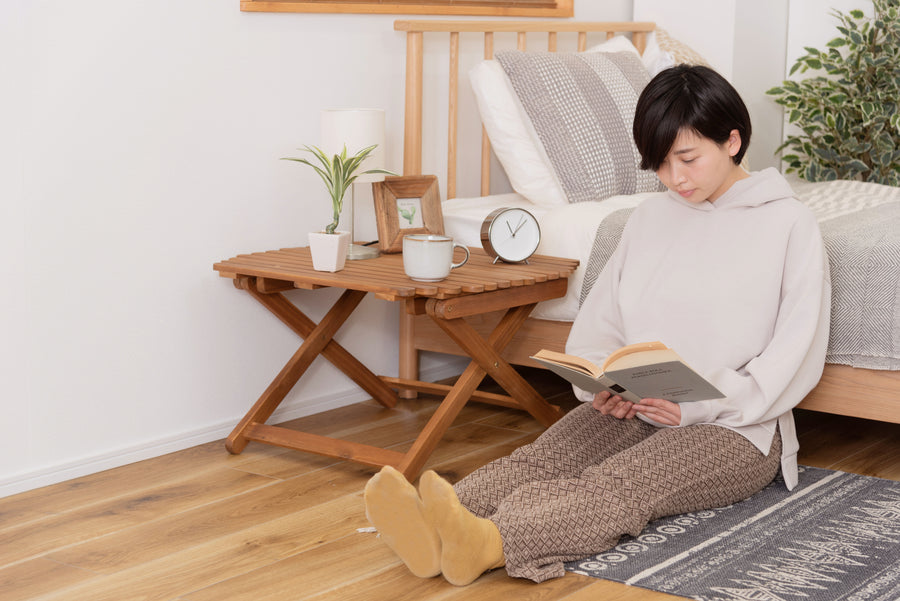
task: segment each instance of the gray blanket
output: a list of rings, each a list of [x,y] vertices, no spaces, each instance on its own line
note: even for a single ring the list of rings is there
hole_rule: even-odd
[[[832,317],[827,362],[874,369],[900,370],[900,203],[878,206],[825,221],[821,226],[831,265],[832,293]]]
[[[827,362],[872,369],[900,370],[900,203],[890,203],[834,217],[820,223],[829,258],[832,289],[832,314]],[[625,224],[634,209],[622,209],[611,214],[599,224],[585,274],[579,302],[584,301],[601,270],[615,249]]]

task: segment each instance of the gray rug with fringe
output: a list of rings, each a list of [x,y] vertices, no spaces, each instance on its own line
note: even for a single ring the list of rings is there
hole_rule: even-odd
[[[666,518],[650,523],[638,537],[624,537],[616,547],[598,555],[565,564],[568,571],[699,600],[810,601],[900,601],[900,482],[811,467],[801,467],[799,485],[788,492],[780,478],[751,498],[731,506]]]

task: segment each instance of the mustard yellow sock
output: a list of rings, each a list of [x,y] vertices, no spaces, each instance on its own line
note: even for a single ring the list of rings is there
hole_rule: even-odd
[[[441,572],[448,582],[458,586],[468,585],[486,571],[505,565],[500,532],[493,522],[476,516],[462,506],[451,485],[433,471],[426,471],[420,479],[419,492],[425,507],[424,516],[437,532],[441,541]]]
[[[441,573],[441,544],[436,531],[424,518],[422,501],[416,490],[400,472],[387,465],[367,483],[364,494],[367,519],[378,531],[382,540],[396,553],[414,575],[424,578],[436,576]]]

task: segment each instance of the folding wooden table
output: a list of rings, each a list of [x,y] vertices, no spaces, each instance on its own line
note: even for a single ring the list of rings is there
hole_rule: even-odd
[[[564,296],[569,276],[579,264],[577,260],[533,255],[527,264],[494,264],[481,249],[471,248],[469,262],[438,284],[412,281],[403,273],[402,254],[384,254],[374,259],[347,262],[345,269],[334,273],[314,271],[307,246],[240,255],[213,265],[222,277],[232,278],[236,287],[246,291],[303,339],[303,343],[227,438],[226,447],[231,453],[240,453],[250,440],[345,459],[372,466],[392,465],[412,481],[417,476],[449,426],[469,399],[524,409],[547,427],[560,417],[559,408],[548,403],[500,354],[538,302]],[[321,355],[337,367],[386,409],[394,407],[398,398],[395,390],[425,392],[445,396],[407,453],[265,424],[271,415],[317,356]],[[375,375],[334,339],[335,334],[369,292],[379,299],[401,302],[407,313],[416,315],[427,314],[472,360],[453,386]],[[321,288],[339,288],[345,291],[317,324],[282,293],[295,289],[313,290]],[[505,313],[491,333],[484,339],[464,318],[505,309]],[[507,392],[508,396],[483,392],[476,389],[488,374]]]

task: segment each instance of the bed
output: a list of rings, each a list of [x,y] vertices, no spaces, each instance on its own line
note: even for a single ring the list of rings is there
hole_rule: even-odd
[[[479,247],[480,222],[497,206],[521,206],[540,219],[543,237],[538,253],[573,258],[581,261],[564,298],[539,304],[503,354],[512,364],[538,366],[528,358],[542,347],[562,351],[577,309],[612,250],[631,211],[643,198],[659,189],[659,181],[636,168],[623,136],[630,136],[631,99],[642,79],[673,62],[703,62],[701,58],[649,22],[604,23],[496,21],[400,21],[394,27],[407,34],[403,175],[423,174],[423,155],[434,152],[436,143],[423,139],[424,81],[433,94],[434,78],[424,73],[424,35],[449,38],[449,69],[440,94],[447,94],[446,200],[442,204],[444,231],[464,244]],[[831,336],[825,370],[819,384],[801,403],[801,408],[900,424],[900,188],[850,181],[814,183],[791,180],[797,196],[811,207],[819,219],[830,258],[833,291]],[[484,59],[468,73],[483,127],[479,149],[458,149],[461,34],[482,38]],[[427,319],[401,313],[399,377],[417,379],[420,350],[460,355],[462,351]],[[480,195],[457,199],[457,167],[460,157],[480,153]],[[498,159],[514,191],[491,195],[491,155]],[[470,324],[486,335],[500,316],[487,315]],[[494,52],[495,36],[515,36],[515,48]],[[574,48],[563,50],[562,36],[574,37]],[[539,37],[541,48],[528,48]]]

